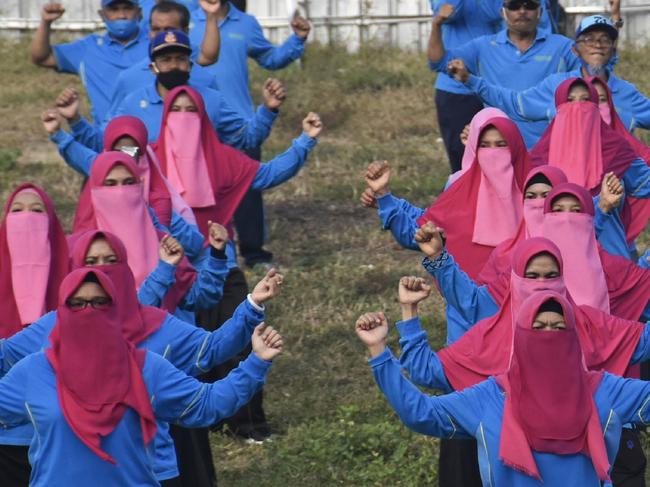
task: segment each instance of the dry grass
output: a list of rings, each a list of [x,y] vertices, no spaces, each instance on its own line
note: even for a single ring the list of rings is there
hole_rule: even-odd
[[[269,246],[287,277],[283,295],[269,306],[270,321],[286,335],[286,353],[273,367],[266,390],[266,409],[273,428],[279,435],[272,443],[255,448],[216,434],[213,438],[220,485],[236,486],[323,485],[431,485],[435,480],[437,442],[411,433],[401,426],[377,391],[352,330],[353,319],[363,311],[383,309],[396,319],[395,289],[399,276],[421,272],[418,254],[400,249],[380,227],[376,214],[357,205],[364,167],[374,158],[389,159],[396,168],[393,191],[425,206],[442,186],[447,174],[447,165],[436,128],[431,75],[422,57],[387,49],[369,49],[351,57],[340,50],[311,46],[302,69],[296,65],[276,75],[286,82],[290,98],[264,153],[267,158],[285,149],[291,139],[299,134],[301,117],[310,109],[320,112],[327,128],[307,167],[294,180],[266,194],[270,239]],[[65,85],[79,85],[74,78],[34,68],[27,61],[27,44],[0,43],[3,79],[0,103],[0,196],[25,179],[37,180],[51,192],[66,222],[70,222],[80,179],[61,162],[42,130],[37,116]],[[644,80],[643,52],[623,52],[620,71],[650,94],[650,82]],[[435,346],[441,346],[445,335],[441,301],[436,296],[425,305],[426,324]],[[253,66],[253,87],[256,92],[268,74]],[[248,272],[250,283],[260,276]]]

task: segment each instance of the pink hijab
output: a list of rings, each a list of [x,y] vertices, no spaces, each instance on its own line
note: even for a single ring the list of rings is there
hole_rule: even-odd
[[[464,271],[472,278],[476,277],[484,265],[493,249],[502,241],[513,236],[517,230],[522,216],[523,184],[530,167],[524,142],[516,126],[512,121],[502,118],[493,118],[486,121],[480,128],[480,133],[491,127],[497,128],[508,144],[508,148],[478,149],[473,165],[457,181],[441,194],[416,223],[421,226],[430,221],[445,229],[447,240],[446,245]]]
[[[510,364],[506,372],[496,377],[496,381],[505,392],[505,401],[502,424],[499,455],[505,464],[543,482],[531,450],[559,455],[582,454],[590,457],[599,479],[609,481],[609,464],[601,425],[593,397],[602,379],[602,372],[589,372],[585,369],[578,327],[572,303],[559,294],[549,291],[535,293],[523,302],[516,316]],[[545,331],[533,329],[533,322],[545,304],[553,301],[561,307],[566,326],[565,330]]]
[[[628,259],[618,256],[614,256],[605,251],[595,240],[593,226],[589,231],[583,221],[580,225],[578,222],[594,216],[593,200],[585,189],[577,185],[567,183],[558,186],[547,196],[544,210],[545,214],[551,213],[552,203],[561,194],[573,195],[579,201],[583,212],[588,217],[582,217],[577,213],[562,217],[545,216],[545,235],[556,237],[564,256],[565,251],[576,258],[575,263],[584,260],[579,254],[590,255],[589,262],[583,262],[578,266],[573,266],[571,281],[566,282],[571,293],[584,294],[583,290],[595,286],[592,292],[602,294],[602,282],[596,270],[584,266],[596,266],[598,262],[594,263],[594,256],[597,255],[604,274],[606,286],[609,297],[609,307],[613,315],[630,320],[638,320],[650,299],[650,271],[641,268]],[[563,222],[564,233],[552,229],[552,222]],[[576,225],[567,225],[566,221],[576,222]],[[593,283],[588,281],[598,278],[598,282]],[[586,272],[591,279],[585,279]]]
[[[93,164],[89,179],[81,194],[73,227],[73,232],[78,233],[92,229],[105,230],[118,236],[126,248],[129,256],[129,263],[135,277],[138,288],[158,263],[159,238],[143,196],[142,184],[115,186],[103,186],[104,181],[112,169],[119,165],[125,166],[136,178],[139,173],[136,163],[132,157],[122,152],[115,151],[100,154]]]
[[[101,459],[115,464],[115,460],[101,448],[101,439],[111,434],[122,419],[128,407],[136,411],[140,417],[140,424],[145,444],[152,440],[156,431],[156,424],[149,396],[142,375],[145,352],[134,348],[122,335],[118,310],[121,304],[110,279],[98,270],[78,269],[67,276],[61,284],[56,324],[50,335],[51,347],[45,353],[55,373],[58,399],[65,420],[78,438]],[[90,275],[94,275],[103,289],[112,299],[112,303],[105,309],[95,309],[89,306],[81,310],[72,310],[65,303]]]
[[[504,112],[497,108],[488,107],[481,110],[473,117],[470,123],[470,128],[468,138],[462,158],[461,169],[455,173],[451,174],[449,178],[448,185],[452,184],[461,176],[469,170],[477,156],[476,152],[479,145],[479,140],[481,129],[489,119],[497,118],[510,119]]]
[[[555,95],[557,114],[531,152],[532,163],[536,166],[547,164],[561,168],[567,176],[569,181],[588,188],[594,195],[598,194],[603,177],[608,172],[613,172],[621,178],[632,162],[637,156],[627,140],[612,129],[602,120],[598,106],[598,95],[594,87],[579,78],[569,78],[558,86]],[[590,91],[590,101],[568,103],[568,97],[571,87],[576,84],[583,84]]]
[[[58,298],[58,288],[68,271],[68,247],[63,229],[57,217],[53,202],[41,188],[31,183],[24,183],[15,189],[5,203],[4,215],[0,228],[0,317],[0,338],[8,338],[21,330],[46,312],[56,309]],[[26,211],[12,215],[9,210],[16,196],[24,192],[31,192],[36,194],[44,201],[45,211],[43,215]]]
[[[208,235],[208,220],[213,221],[225,226],[229,226],[235,211],[252,183],[259,167],[259,163],[233,148],[221,143],[208,117],[202,97],[196,90],[187,86],[179,86],[169,92],[165,99],[160,133],[157,141],[152,145],[160,162],[162,171],[174,184],[181,184],[175,189],[196,204],[192,206],[200,230],[204,235]],[[173,102],[182,93],[188,94],[198,108],[198,113],[184,114],[178,117],[171,110]]]
[[[555,243],[561,250],[565,263],[564,276],[567,286],[575,302],[580,305],[588,305],[608,313],[610,312],[608,288],[604,271],[599,256],[599,248],[594,229],[594,208],[592,198],[584,188],[573,183],[563,183],[554,187],[545,200],[544,205],[544,216],[542,226],[542,235]],[[582,212],[578,213],[570,212],[552,212],[553,202],[565,195],[573,196],[579,200]]]
[[[476,282],[484,284],[498,284],[501,273],[510,273],[510,263],[512,259],[512,252],[518,243],[528,238],[542,236],[542,230],[544,198],[523,199],[523,216],[518,230],[514,237],[499,244],[493,251],[478,277]],[[542,176],[552,188],[567,181],[566,175],[561,169],[546,165],[534,168],[528,173],[524,185],[524,194],[530,185]]]
[[[564,264],[560,250],[555,244],[546,238],[538,237],[520,242],[514,250],[510,278],[500,310],[493,316],[480,321],[475,325],[456,342],[442,350],[438,354],[448,380],[455,390],[462,390],[507,370],[509,365],[515,320],[524,301],[535,292],[551,291],[562,295],[572,303],[577,325],[577,329],[587,366],[591,370],[603,369],[617,375],[624,375],[645,327],[640,323],[626,320],[609,315],[589,306],[579,306],[574,303],[566,289],[563,277],[539,280],[525,278],[525,270],[532,258],[544,254],[552,256],[559,265],[561,277],[564,271]]]

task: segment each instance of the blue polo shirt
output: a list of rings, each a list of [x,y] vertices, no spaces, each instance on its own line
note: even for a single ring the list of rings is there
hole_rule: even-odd
[[[579,68],[569,72],[553,74],[532,87],[522,91],[507,88],[484,78],[472,75],[467,83],[468,87],[477,94],[489,105],[498,107],[515,120],[521,119],[539,121],[546,127],[555,115],[555,91],[562,82],[571,77],[583,77]],[[632,131],[636,128],[650,129],[650,100],[637,89],[635,85],[617,77],[610,70],[608,84],[617,113],[628,130]]]
[[[261,106],[251,118],[244,118],[232,108],[224,95],[219,91],[196,85],[191,79],[189,85],[202,95],[209,118],[222,142],[238,149],[256,148],[260,146],[269,135],[277,114]],[[133,92],[125,98],[117,109],[109,115],[107,122],[116,116],[129,115],[139,118],[146,125],[150,142],[155,141],[159,135],[163,110],[163,101],[156,89],[155,83],[152,83]]]
[[[216,77],[219,89],[224,95],[232,107],[242,116],[248,118],[254,114],[254,104],[249,92],[249,81],[248,58],[254,59],[261,67],[271,70],[281,69],[302,56],[304,49],[304,40],[293,34],[282,44],[278,46],[273,45],[264,35],[262,28],[256,18],[237,9],[230,3],[228,15],[219,23],[221,38],[219,61],[205,69]],[[193,44],[200,44],[204,35],[206,23],[206,14],[200,7],[191,11],[190,39]]]
[[[436,63],[429,62],[431,69],[444,71],[449,61],[458,58],[463,59],[469,71],[482,77],[494,84],[498,84],[513,90],[522,90],[534,86],[551,74],[573,70],[579,68],[579,61],[572,51],[573,41],[561,35],[546,34],[538,30],[534,43],[523,53],[511,42],[505,29],[496,34],[478,38],[457,48],[448,49],[442,59]],[[521,120],[515,120],[529,148],[540,137],[545,127],[544,123]]]
[[[500,13],[501,1],[487,0],[431,0],[431,6],[434,17],[444,3],[451,4],[454,8],[454,14],[441,26],[443,43],[447,49],[453,49],[462,46],[478,37],[494,34],[500,30],[502,23]],[[473,92],[442,71],[437,77],[435,84],[436,89],[452,93],[469,95]]]
[[[151,60],[147,57],[120,73],[115,82],[110,106],[109,113],[115,112],[118,108],[123,100],[131,93],[139,89],[155,83],[156,77],[150,68]],[[215,79],[213,74],[194,61],[190,73],[190,81],[193,85],[211,88],[218,89]],[[199,53],[197,49],[193,48],[193,53]]]
[[[58,71],[79,75],[86,90],[92,106],[91,111],[95,124],[99,124],[108,114],[115,81],[120,72],[132,66],[148,56],[149,39],[146,33],[141,31],[136,39],[122,45],[107,34],[92,34],[72,42],[53,46],[53,51]]]

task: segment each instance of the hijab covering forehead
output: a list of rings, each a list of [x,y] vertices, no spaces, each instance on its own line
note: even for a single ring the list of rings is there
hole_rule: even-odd
[[[552,204],[563,196],[572,196],[576,198],[580,204],[581,212],[589,215],[593,217],[595,214],[595,209],[592,197],[585,188],[577,184],[568,182],[558,185],[548,194],[545,200],[544,211],[546,213],[552,212]]]
[[[114,151],[114,146],[119,139],[126,136],[133,138],[136,142],[140,150],[140,154],[144,154],[148,143],[148,132],[144,123],[138,118],[131,116],[120,116],[111,120],[104,131],[104,151]]]
[[[109,278],[98,270],[78,269],[67,276],[61,284],[56,324],[50,335],[51,347],[44,352],[55,373],[58,400],[66,421],[80,441],[106,462],[116,463],[114,459],[102,449],[101,438],[111,434],[123,417],[128,407],[136,411],[140,418],[140,424],[145,444],[150,442],[156,431],[156,423],[142,375],[146,352],[135,350],[133,346],[123,338],[118,315],[119,297]],[[100,285],[112,299],[113,304],[103,311],[89,306],[82,310],[71,310],[65,302],[73,296],[89,274],[95,274]]]
[[[108,276],[115,287],[115,293],[118,298],[115,308],[121,324],[124,338],[135,345],[139,344],[160,328],[166,317],[166,313],[162,310],[156,308],[142,306],[138,301],[134,277],[128,265],[126,249],[118,237],[108,232],[94,230],[83,233],[76,241],[71,252],[72,269],[88,269],[100,271]],[[90,247],[94,241],[101,238],[105,239],[114,252],[117,258],[117,263],[108,265],[85,265],[85,259]]]
[[[420,227],[429,221],[444,229],[447,237],[447,247],[457,260],[462,269],[471,277],[475,278],[483,267],[495,245],[482,245],[474,242],[475,225],[478,213],[477,209],[483,174],[477,157],[470,169],[438,197],[417,222]],[[494,118],[484,122],[483,129],[491,125],[498,130],[507,142],[512,159],[513,177],[513,191],[516,195],[516,201],[521,202],[523,198],[523,188],[526,175],[530,169],[527,152],[522,138],[515,124],[508,119]],[[511,237],[515,234],[517,227],[514,226]]]
[[[543,481],[531,451],[565,455],[582,453],[590,457],[599,478],[604,481],[609,480],[608,474],[609,466],[602,430],[593,397],[602,378],[602,372],[587,372],[585,367],[571,303],[561,295],[550,291],[535,293],[525,300],[516,316],[516,325],[513,338],[512,357],[508,371],[496,377],[497,382],[505,392],[505,401],[501,433],[499,456],[504,463],[517,470]],[[556,301],[562,307],[566,329],[555,331],[533,330],[533,323],[543,304],[549,301]]]
[[[196,106],[201,122],[201,140],[204,158],[207,165],[207,172],[213,193],[215,204],[211,206],[193,208],[199,228],[204,235],[208,234],[208,220],[213,221],[229,227],[233,216],[236,209],[252,183],[259,167],[259,163],[233,148],[221,143],[207,114],[204,102],[200,94],[192,88],[187,86],[179,86],[169,92],[165,99],[164,103],[161,127],[157,141],[152,145],[158,158],[163,174],[168,175],[174,162],[167,159],[167,145],[171,143],[166,136],[168,129],[168,119],[173,103],[178,96],[183,93],[190,97]]]
[[[603,176],[608,172],[614,172],[620,179],[637,155],[624,137],[611,128],[602,120],[598,106],[598,94],[593,85],[585,82],[590,98],[588,102],[568,102],[568,95],[572,86],[579,82],[584,82],[581,78],[569,78],[559,85],[555,94],[557,113],[553,120],[531,152],[532,163],[536,166],[547,164],[563,168],[570,181],[583,185],[589,189],[594,195],[598,193]]]
[[[541,236],[541,225],[543,217],[543,207],[545,199],[523,199],[524,208],[522,221],[516,234],[513,238],[503,242],[494,249],[477,279],[478,284],[487,284],[492,295],[500,300],[505,293],[503,286],[508,286],[513,252],[519,243],[531,238]],[[553,187],[568,181],[561,168],[545,165],[530,169],[524,183],[524,192],[535,177],[541,174],[547,178]],[[502,274],[505,278],[501,278]],[[561,255],[559,261],[561,262]]]
[[[634,136],[627,128],[620,118],[614,104],[612,93],[607,83],[601,80],[597,77],[590,77],[585,80],[594,87],[597,82],[605,90],[611,119],[609,126],[629,143],[638,157],[644,160],[646,164],[650,164],[650,148],[643,142]],[[650,217],[650,200],[646,199],[638,199],[627,195],[621,216],[626,230],[626,236],[629,243],[633,242],[641,233],[644,229]]]
[[[7,338],[20,331],[23,327],[14,294],[12,283],[12,276],[11,255],[8,240],[7,216],[14,200],[19,193],[28,192],[38,195],[44,203],[45,213],[48,219],[48,236],[51,256],[45,296],[45,311],[55,310],[58,302],[57,297],[60,284],[68,272],[68,247],[64,231],[56,214],[53,202],[43,189],[32,183],[25,183],[18,186],[11,194],[5,203],[3,220],[0,224],[0,315],[3,317],[0,324],[0,338]]]

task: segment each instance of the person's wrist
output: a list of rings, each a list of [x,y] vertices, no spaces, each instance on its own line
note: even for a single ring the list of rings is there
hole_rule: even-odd
[[[383,341],[377,344],[367,345],[368,352],[372,359],[382,354],[386,348],[386,340],[381,340]]]
[[[599,207],[603,213],[608,213],[613,209],[613,205],[608,202],[602,197],[600,197],[598,205]]]
[[[254,293],[251,293],[251,299],[253,303],[254,304],[259,307],[262,308],[263,308],[265,300],[266,299],[262,299]]]
[[[401,312],[402,316],[402,321],[410,320],[418,315],[418,303],[400,303]]]
[[[376,198],[382,197],[389,193],[390,191],[389,187],[387,186],[384,187],[374,192]]]
[[[432,24],[437,27],[440,27],[444,21],[442,18],[436,15],[436,16],[433,17],[433,21]]]
[[[70,118],[66,117],[66,121],[70,124],[74,124],[78,123],[81,119],[81,116],[78,114],[80,113],[76,113],[71,117]]]

